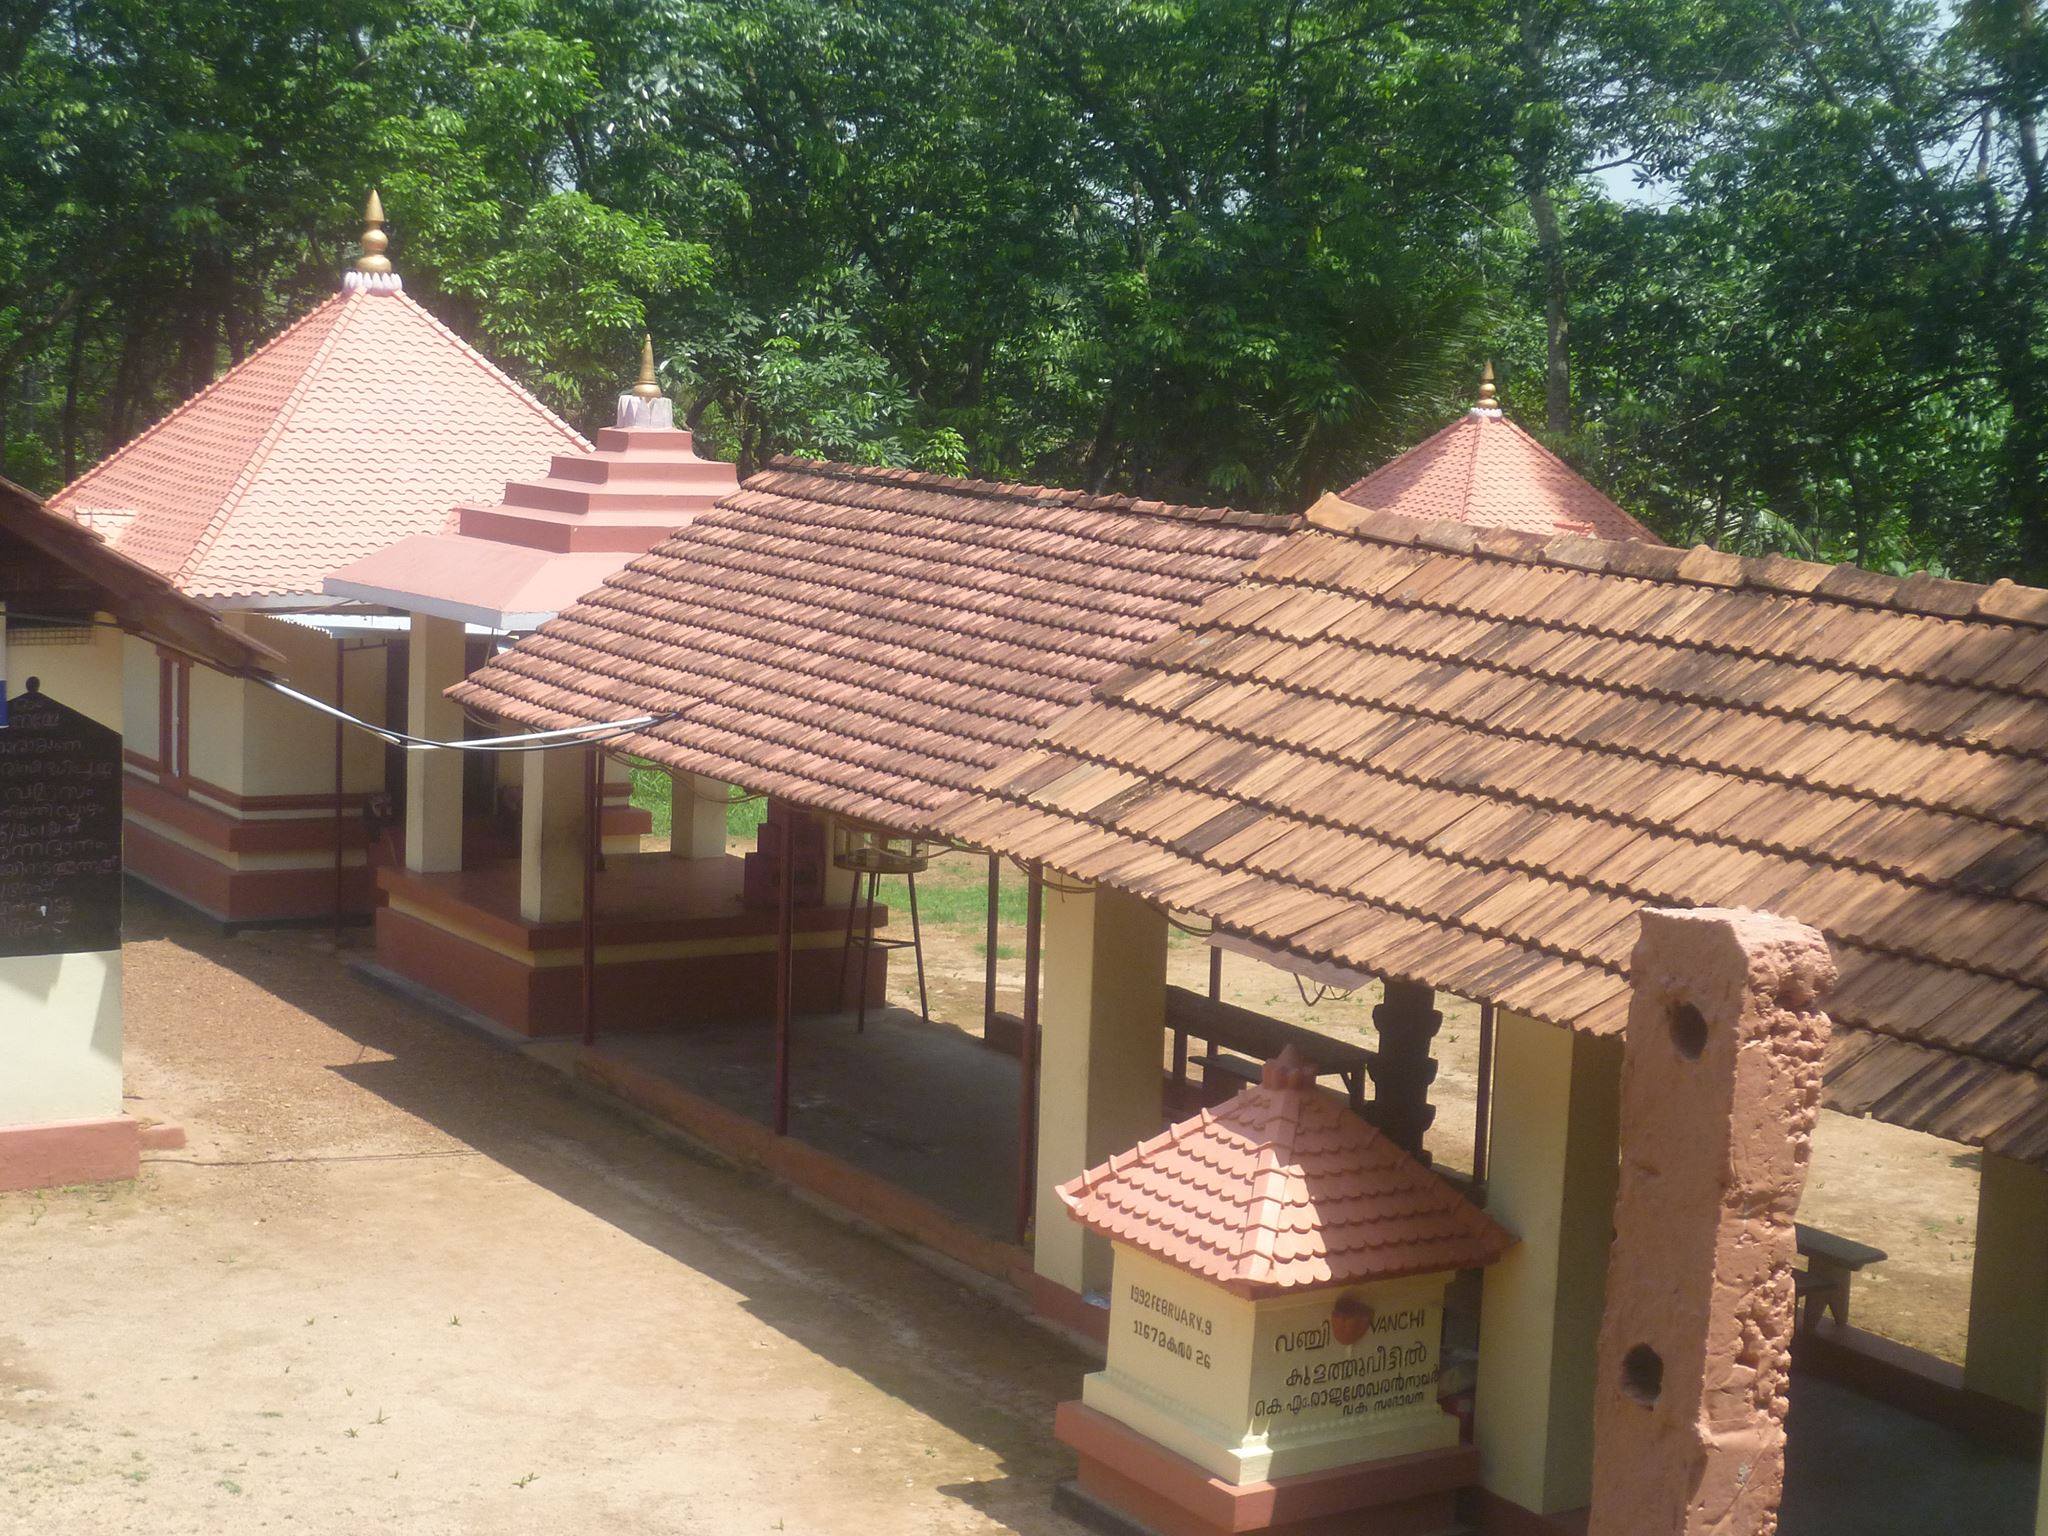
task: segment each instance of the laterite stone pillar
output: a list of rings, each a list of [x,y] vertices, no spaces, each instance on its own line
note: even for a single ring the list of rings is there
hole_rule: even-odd
[[[1819,1003],[1836,976],[1824,939],[1804,925],[1756,912],[1647,910],[1631,962],[1633,988],[1622,1089],[1622,1166],[1598,1360],[1594,1494],[1589,1536],[1765,1536],[1774,1531],[1783,1482],[1787,1392],[1794,1318],[1795,1215],[1806,1178],[1830,1022]]]
[[[1369,1119],[1393,1143],[1425,1163],[1429,1161],[1422,1142],[1437,1112],[1428,1100],[1439,1066],[1430,1054],[1431,1043],[1442,1026],[1442,1014],[1434,1008],[1432,988],[1389,977],[1383,983],[1383,1000],[1373,1010],[1379,1048],[1369,1054],[1367,1069],[1375,1090]]]
[[[1110,1244],[1069,1220],[1057,1187],[1110,1156],[1159,1133],[1164,1119],[1163,1060],[1167,926],[1164,913],[1115,889],[1073,892],[1048,879],[1045,897],[1034,1269],[1040,1276],[1076,1294],[1106,1293],[1110,1278]]]

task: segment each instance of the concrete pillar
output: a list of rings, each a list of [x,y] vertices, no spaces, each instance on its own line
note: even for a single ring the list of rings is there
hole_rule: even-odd
[[[1498,1018],[1487,1212],[1521,1240],[1484,1278],[1475,1416],[1484,1487],[1495,1495],[1538,1515],[1583,1508],[1590,1500],[1596,1355],[1618,1177],[1621,1040],[1583,1035],[1503,1010]]]
[[[1108,889],[1076,894],[1049,875],[1045,894],[1034,1268],[1038,1274],[1077,1294],[1107,1292],[1110,1263],[1108,1244],[1072,1222],[1053,1187],[1114,1154],[1160,1132],[1163,1119],[1163,1054],[1167,928],[1164,914],[1133,897]]]
[[[670,855],[677,858],[696,859],[718,858],[724,856],[730,786],[709,778],[680,771],[670,772],[671,824]]]
[[[1441,1028],[1442,1014],[1433,1007],[1433,989],[1389,976],[1383,983],[1383,1001],[1372,1010],[1379,1042],[1369,1058],[1368,1073],[1374,1085],[1371,1122],[1395,1144],[1426,1163],[1430,1160],[1422,1144],[1436,1114],[1429,1102],[1429,1090],[1437,1075],[1437,1063],[1430,1055],[1431,1042]]]
[[[585,819],[585,749],[527,751],[523,756],[520,898],[521,917],[527,922],[567,922],[582,917],[583,832]]]
[[[425,873],[460,870],[463,827],[463,754],[455,751],[411,751],[406,754],[405,863],[408,870]],[[409,621],[406,731],[410,734],[444,740],[461,738],[464,722],[460,706],[444,696],[444,690],[462,680],[464,665],[464,626],[459,621],[413,613]]]
[[[1988,1151],[1982,1155],[1964,1376],[1965,1388],[2038,1413],[2044,1406],[2044,1359],[2048,1359],[2048,1171]]]

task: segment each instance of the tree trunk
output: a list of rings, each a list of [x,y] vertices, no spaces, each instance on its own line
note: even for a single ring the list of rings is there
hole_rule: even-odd
[[[78,456],[78,406],[84,353],[86,309],[82,305],[74,316],[67,360],[66,385],[61,417],[61,448],[64,483],[68,485],[76,476]]]
[[[1547,343],[1545,394],[1545,427],[1554,434],[1568,432],[1572,425],[1569,344],[1568,285],[1561,232],[1553,198],[1546,187],[1532,184],[1527,195],[1537,235],[1539,257],[1543,265]]]

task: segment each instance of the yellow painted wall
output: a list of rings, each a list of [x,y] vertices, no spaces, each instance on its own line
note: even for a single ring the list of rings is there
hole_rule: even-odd
[[[1966,1387],[2038,1413],[2044,1402],[2044,1361],[2048,1361],[2048,1171],[1988,1152],[1982,1158],[1968,1336],[1965,1361]]]
[[[31,676],[38,678],[42,692],[117,732],[124,728],[122,684],[122,632],[108,624],[54,629],[21,622],[7,631],[7,687],[18,696]]]
[[[159,737],[161,680],[158,651],[153,643],[124,635],[122,649],[123,729],[124,746],[152,759],[161,760]]]
[[[219,778],[200,766],[200,728],[212,719],[201,707],[199,669],[194,669],[193,773],[250,796],[332,794],[334,731],[332,719],[255,683],[233,683],[241,692],[239,738],[222,746],[239,754],[238,783]],[[229,614],[230,623],[285,657],[285,680],[300,691],[330,703],[335,699],[335,640],[318,630],[253,613]],[[350,647],[344,663],[343,708],[372,723],[384,723],[386,648],[372,645]],[[344,788],[352,794],[384,788],[383,744],[363,730],[343,728]],[[233,719],[234,711],[222,710],[223,721]]]
[[[1484,1278],[1475,1423],[1484,1486],[1535,1514],[1580,1509],[1590,1500],[1596,1352],[1618,1179],[1621,1040],[1590,1037],[1503,1011],[1498,1018],[1488,1193],[1488,1212],[1521,1240]]]
[[[1079,1294],[1104,1292],[1110,1281],[1109,1244],[1074,1225],[1053,1190],[1057,1184],[1159,1132],[1163,1119],[1163,1043],[1167,925],[1163,914],[1137,899],[1113,890],[1061,892],[1073,882],[1049,876],[1045,895],[1036,1220],[1033,1263],[1038,1273]]]
[[[248,793],[245,787],[244,748],[247,697],[254,685],[195,664],[190,671],[187,737],[189,745],[188,770],[193,776],[237,794]]]
[[[68,1120],[108,1118],[122,1112],[122,956],[116,951],[0,958],[0,1127]]]

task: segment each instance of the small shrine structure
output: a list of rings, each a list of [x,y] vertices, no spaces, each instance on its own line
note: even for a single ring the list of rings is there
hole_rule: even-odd
[[[415,534],[343,566],[322,584],[329,597],[405,615],[405,719],[412,734],[447,741],[466,731],[464,707],[446,694],[495,652],[498,637],[528,634],[738,488],[734,466],[698,456],[657,381],[652,339],[644,338],[638,376],[592,448],[555,452],[544,476],[508,482],[496,504],[459,506],[449,530]],[[522,1035],[576,1028],[578,952],[585,894],[583,755],[555,749],[504,756],[502,775],[447,751],[406,754],[401,843],[378,863],[377,966],[386,974]],[[603,764],[600,821],[608,873],[602,943],[691,945],[698,961],[639,971],[653,989],[715,1006],[730,993],[739,1007],[759,1006],[760,997],[731,985],[734,948],[758,947],[758,926],[739,907],[738,864],[726,870],[728,783],[683,771],[672,772],[670,856],[639,852],[647,815],[615,803],[630,790],[625,764],[613,757]],[[614,719],[645,712],[622,706]]]
[[[327,574],[405,537],[449,528],[455,506],[492,497],[513,470],[590,446],[574,430],[408,295],[389,257],[381,202],[371,194],[360,257],[336,293],[51,498],[50,505],[285,659],[281,678],[295,689],[377,724],[397,724],[403,706],[403,635],[395,621],[346,612],[322,587]],[[128,872],[228,924],[367,914],[373,898],[369,853],[378,838],[377,808],[404,793],[399,757],[366,733],[344,730],[262,686],[209,671],[142,641],[107,635],[53,657],[45,680],[125,735]]]
[[[1455,1527],[1455,1492],[1477,1479],[1478,1457],[1438,1398],[1445,1292],[1457,1272],[1491,1265],[1514,1239],[1457,1191],[1355,1114],[1342,1097],[1316,1087],[1316,1070],[1291,1047],[1265,1066],[1261,1082],[1059,1186],[1057,1193],[1076,1222],[1110,1240],[1114,1253],[1106,1369],[1085,1379],[1081,1401],[1061,1405],[1056,1431],[1080,1455],[1080,1491],[1146,1528],[1177,1533],[1328,1530],[1340,1515],[1351,1532],[1426,1536]]]

